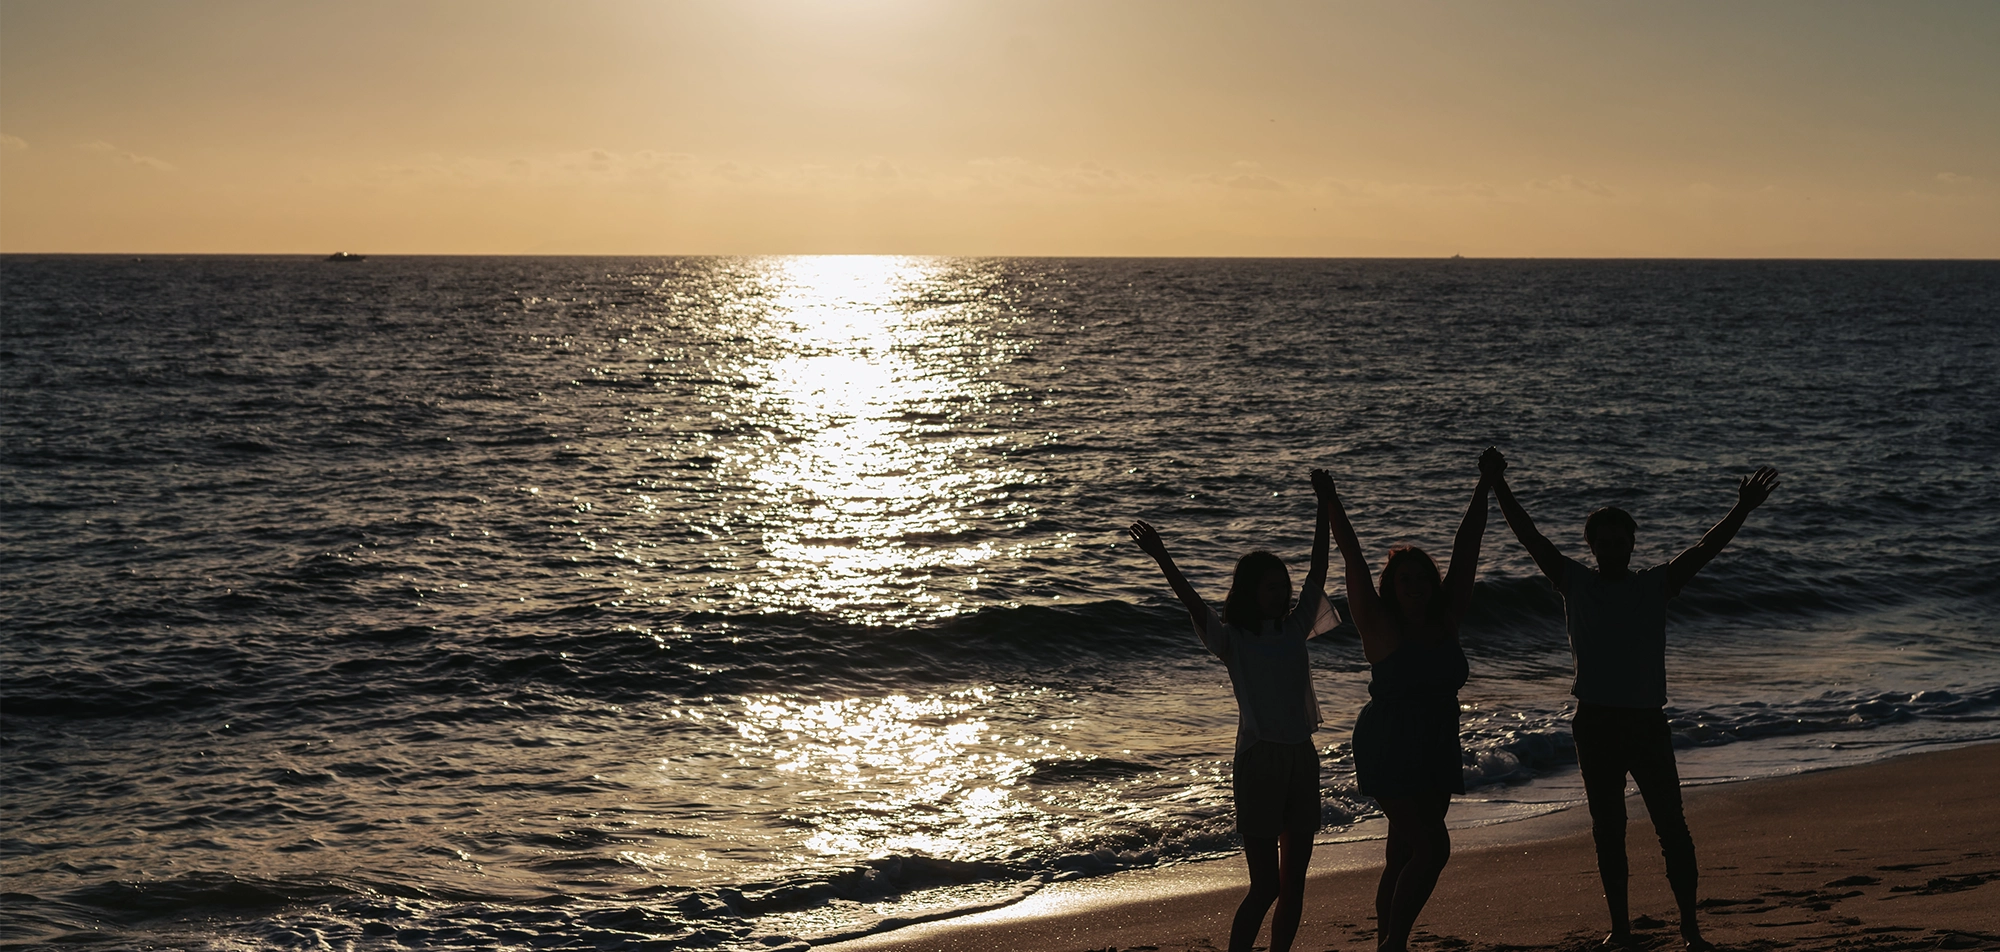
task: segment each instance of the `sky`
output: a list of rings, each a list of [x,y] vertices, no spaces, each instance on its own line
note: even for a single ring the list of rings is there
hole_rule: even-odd
[[[2000,3],[1431,3],[1241,3],[862,0],[691,2],[121,2],[0,0],[0,251],[142,253],[1175,255],[1180,256],[1833,257],[2000,257]]]

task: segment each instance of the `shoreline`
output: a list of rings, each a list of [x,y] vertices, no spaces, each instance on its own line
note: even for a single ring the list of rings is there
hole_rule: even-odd
[[[2000,743],[1989,742],[1783,776],[1683,788],[1702,871],[1701,901],[1703,933],[1721,948],[1883,950],[2000,948],[2000,762]],[[990,952],[994,950],[1210,949],[1225,946],[1229,919],[1247,881],[1239,860],[1216,860],[1045,886],[1023,900],[1003,907],[812,946],[832,952]],[[1418,925],[1413,947],[1492,952],[1594,948],[1608,928],[1585,811],[1577,804],[1525,819],[1453,829],[1454,855]],[[1373,886],[1380,869],[1380,842],[1361,825],[1316,844],[1297,950],[1373,949]],[[1628,790],[1631,903],[1639,949],[1679,949],[1674,907],[1643,803]]]

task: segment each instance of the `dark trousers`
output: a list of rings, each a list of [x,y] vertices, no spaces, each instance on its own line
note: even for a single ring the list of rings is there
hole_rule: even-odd
[[[1630,775],[1638,787],[1660,842],[1669,882],[1684,915],[1692,912],[1698,874],[1693,842],[1684,818],[1676,764],[1667,720],[1662,710],[1580,704],[1573,720],[1573,734],[1591,816],[1597,860],[1615,925],[1622,926],[1626,915],[1626,885],[1629,873],[1625,849],[1627,818],[1625,806],[1626,775]]]

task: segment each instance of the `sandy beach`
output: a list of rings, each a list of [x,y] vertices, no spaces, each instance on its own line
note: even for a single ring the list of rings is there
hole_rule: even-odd
[[[1908,755],[1869,765],[1756,781],[1690,788],[1685,798],[1700,857],[1703,929],[1722,949],[1879,950],[2000,949],[2000,744]],[[1216,862],[1093,883],[1053,885],[1016,906],[960,919],[918,925],[824,947],[839,952],[993,952],[997,950],[1210,950],[1226,945],[1227,923],[1247,879],[1235,863]],[[1455,832],[1455,854],[1420,922],[1414,947],[1452,950],[1577,950],[1595,947],[1607,928],[1585,814],[1582,805],[1534,820]],[[1372,898],[1381,845],[1366,840],[1318,846],[1298,951],[1373,949]],[[1673,907],[1650,824],[1635,793],[1630,798],[1631,901],[1641,949],[1679,949]]]

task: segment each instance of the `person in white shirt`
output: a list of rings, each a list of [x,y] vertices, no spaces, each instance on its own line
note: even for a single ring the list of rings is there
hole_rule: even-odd
[[[1232,922],[1229,952],[1249,952],[1273,902],[1271,952],[1290,950],[1301,918],[1305,878],[1316,833],[1321,824],[1319,756],[1311,738],[1323,721],[1311,683],[1306,641],[1335,628],[1340,620],[1323,591],[1330,546],[1328,522],[1334,485],[1326,471],[1314,469],[1310,475],[1319,500],[1311,565],[1294,607],[1289,572],[1280,558],[1262,550],[1241,557],[1220,615],[1203,601],[1173,562],[1156,530],[1144,521],[1134,522],[1127,531],[1140,548],[1153,558],[1186,609],[1201,643],[1227,667],[1239,712],[1232,781],[1237,824],[1252,882]]]

